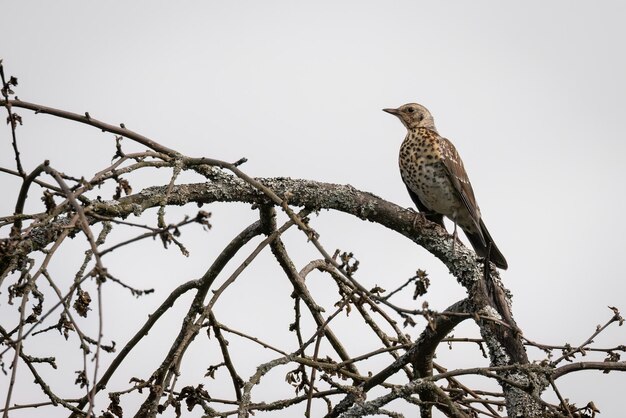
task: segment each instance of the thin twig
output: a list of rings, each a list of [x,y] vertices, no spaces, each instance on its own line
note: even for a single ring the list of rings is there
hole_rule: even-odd
[[[552,364],[556,365],[563,360],[568,359],[573,355],[578,352],[583,352],[584,348],[589,344],[592,343],[594,338],[602,332],[609,326],[613,323],[619,321],[619,316],[615,315],[609,319],[605,324],[597,328],[592,335],[579,346],[571,349],[553,362]]]

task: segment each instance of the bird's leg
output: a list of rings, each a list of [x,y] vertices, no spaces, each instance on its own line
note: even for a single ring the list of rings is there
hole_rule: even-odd
[[[457,223],[455,219],[454,223],[453,238],[452,247],[452,251],[454,255],[455,252],[455,245],[458,238],[457,229]]]

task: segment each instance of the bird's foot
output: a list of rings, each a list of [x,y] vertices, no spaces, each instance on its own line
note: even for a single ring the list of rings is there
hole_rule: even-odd
[[[411,208],[409,209],[415,213],[415,216],[413,220],[413,229],[417,229],[418,223],[423,223],[427,220],[426,215],[422,212],[418,212]]]

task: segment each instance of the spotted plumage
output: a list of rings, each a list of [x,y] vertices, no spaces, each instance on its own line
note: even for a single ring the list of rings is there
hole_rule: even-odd
[[[435,127],[433,118],[429,111],[422,105],[411,103],[396,109],[385,109],[383,110],[398,117],[407,129],[407,134],[400,148],[399,163],[402,178],[413,201],[426,218],[443,226],[443,215],[462,228],[479,257],[488,257],[498,267],[507,269],[507,262],[493,241],[484,223],[470,182],[459,154],[452,143],[439,135]]]

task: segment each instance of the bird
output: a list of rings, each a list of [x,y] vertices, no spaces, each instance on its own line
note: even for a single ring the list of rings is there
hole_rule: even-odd
[[[494,242],[484,223],[468,176],[456,147],[447,139],[439,135],[433,117],[427,108],[417,103],[409,103],[396,108],[386,108],[382,110],[398,117],[408,131],[399,151],[399,163],[401,176],[411,198],[422,215],[427,219],[444,227],[443,218],[445,216],[454,222],[454,238],[456,241],[456,229],[457,225],[462,229],[479,257],[487,258],[501,269],[508,269],[507,261]]]

